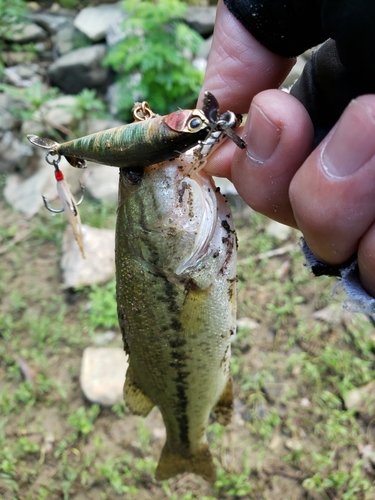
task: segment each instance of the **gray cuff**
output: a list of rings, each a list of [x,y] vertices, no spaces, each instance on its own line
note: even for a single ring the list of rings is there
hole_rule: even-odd
[[[319,261],[310,250],[304,239],[302,239],[302,250],[309,267],[315,276],[327,275],[330,276],[335,276],[340,278],[340,282],[333,287],[333,294],[339,286],[342,286],[348,297],[343,303],[343,307],[350,312],[357,312],[372,315],[375,313],[375,299],[365,291],[359,279],[358,264],[356,256],[340,266],[336,267],[327,265]]]

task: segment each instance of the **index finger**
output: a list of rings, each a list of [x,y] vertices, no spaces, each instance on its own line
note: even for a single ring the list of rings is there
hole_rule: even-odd
[[[202,105],[204,91],[208,90],[213,93],[220,104],[221,110],[228,109],[236,113],[247,113],[253,96],[265,89],[279,87],[294,64],[296,59],[279,56],[270,51],[258,42],[234,16],[220,0],[218,5],[213,40],[201,93],[198,102]]]

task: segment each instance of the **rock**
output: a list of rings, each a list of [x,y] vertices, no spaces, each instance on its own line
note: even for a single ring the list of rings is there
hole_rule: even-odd
[[[85,180],[85,188],[94,199],[117,202],[118,196],[119,168],[117,168],[101,165],[93,165],[91,167]]]
[[[84,395],[90,402],[99,404],[103,406],[110,406],[123,401],[123,387],[128,364],[126,358],[125,352],[122,348],[108,347],[87,347],[83,353],[81,366],[80,379],[81,389]]]
[[[54,62],[49,68],[48,72],[51,79],[51,83],[64,91],[65,93],[76,94],[85,88],[99,88],[104,87],[108,83],[109,73],[109,69],[103,67],[102,63],[106,53],[106,48],[105,44],[98,44],[91,46],[78,49],[63,55]]]
[[[117,333],[111,330],[109,330],[105,332],[106,333],[95,335],[94,339],[93,337],[93,342],[97,345],[104,345],[111,342],[111,341],[115,339]]]
[[[18,119],[8,110],[12,107],[17,106],[17,100],[15,103],[10,95],[4,92],[5,93],[0,93],[0,138],[1,136],[1,131],[6,131],[18,127],[19,123],[19,119]],[[1,152],[0,154],[0,160],[1,158]],[[1,172],[1,165],[0,170]]]
[[[350,318],[350,313],[346,312],[340,305],[331,305],[316,311],[312,315],[313,318],[330,324],[337,325],[342,321],[345,316]]]
[[[115,230],[94,228],[87,225],[83,225],[83,243],[87,259],[83,259],[73,234],[72,228],[68,226],[64,234],[63,241],[63,254],[61,262],[61,266],[63,271],[63,278],[64,288],[76,288],[105,282],[114,277],[115,271],[115,255],[114,251],[115,243]]]
[[[37,81],[41,82],[43,78],[43,75],[38,64],[28,63],[23,64],[19,64],[14,66],[6,67],[4,71],[7,83],[17,87],[28,87]]]
[[[73,23],[72,22],[73,15],[69,16],[56,14],[57,13],[39,12],[31,15],[31,19],[45,30],[51,35],[58,33],[65,25]]]
[[[26,50],[24,51],[13,51],[4,51],[2,55],[3,61],[6,66],[10,66],[27,63],[38,62],[39,57],[35,51],[30,52]]]
[[[0,141],[0,173],[15,171],[20,171],[28,169],[30,162],[33,162],[34,151],[31,145],[18,139],[12,131],[5,131]]]
[[[363,417],[370,419],[374,418],[375,412],[375,379],[364,386],[357,388],[353,389],[347,393],[344,397],[344,401],[345,405],[348,410],[356,410]]]
[[[197,6],[189,6],[186,13],[185,21],[188,25],[204,37],[210,36],[213,32],[215,22],[216,14],[216,7],[212,6],[207,6],[203,7]]]
[[[256,321],[251,318],[247,317],[237,318],[237,328],[246,329],[250,331],[258,329],[260,326],[260,324]]]
[[[76,97],[69,95],[65,95],[54,99],[52,99],[43,104],[33,115],[30,119],[23,122],[21,129],[22,135],[32,134],[37,135],[49,135],[51,129],[61,130],[65,131],[70,130],[75,127],[76,123],[74,115],[74,110],[76,106]]]
[[[74,26],[82,32],[94,42],[100,41],[105,39],[106,33],[109,27],[114,24],[125,18],[124,10],[121,7],[121,3],[114,4],[105,4],[94,7],[87,7],[81,10],[74,20]]]
[[[7,31],[4,37],[8,42],[19,43],[21,44],[24,43],[36,42],[45,40],[48,36],[47,32],[41,27],[34,23],[27,23],[23,24],[18,24],[13,26],[12,31]]]
[[[74,27],[73,23],[66,23],[58,30],[54,38],[54,44],[57,51],[59,55],[63,55],[74,50],[74,46],[75,40],[78,30]]]

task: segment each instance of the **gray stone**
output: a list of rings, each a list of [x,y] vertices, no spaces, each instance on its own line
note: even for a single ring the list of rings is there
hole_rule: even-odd
[[[348,392],[344,397],[345,406],[349,410],[355,410],[361,414],[361,416],[370,419],[374,418],[375,412],[375,379],[364,386],[357,388],[355,388]]]
[[[87,347],[83,353],[81,366],[80,379],[81,389],[84,395],[90,402],[99,404],[107,407],[123,401],[123,387],[128,364],[126,358],[125,352],[122,348],[108,347]]]
[[[86,258],[83,258],[73,234],[72,228],[68,226],[64,233],[63,242],[63,254],[61,262],[61,266],[63,271],[63,278],[64,288],[76,288],[99,283],[103,283],[114,277],[115,271],[115,255],[114,251],[115,241],[115,230],[94,228],[83,224],[82,228],[83,238],[83,242]]]
[[[206,6],[202,7],[198,6],[189,6],[187,12],[185,19],[186,23],[192,28],[200,34],[205,37],[210,36],[213,32],[215,22],[216,14],[216,7],[212,6]]]
[[[36,42],[45,40],[48,36],[47,32],[41,27],[34,23],[27,23],[23,24],[18,24],[13,27],[12,30],[7,32],[4,38],[10,42],[23,43]]]
[[[93,164],[91,167],[85,180],[85,188],[94,199],[117,202],[118,196],[119,169],[114,167]]]
[[[21,128],[21,132],[24,136],[28,134],[41,135],[49,134],[51,129],[61,130],[65,131],[70,130],[77,124],[74,115],[74,109],[76,105],[76,97],[69,95],[64,95],[46,102],[35,112],[31,118],[23,123]]]
[[[40,66],[38,64],[30,63],[26,63],[8,67],[4,70],[7,83],[17,87],[28,87],[37,81],[41,82],[43,77],[40,70]]]
[[[106,48],[105,44],[97,44],[92,46],[78,49],[63,55],[54,62],[49,68],[49,74],[52,84],[63,90],[66,93],[76,94],[85,88],[100,88],[105,86],[108,82],[109,70],[101,65],[106,54]]]
[[[329,324],[338,325],[342,322],[342,320],[346,318],[350,318],[350,314],[342,308],[341,304],[330,305],[326,307],[316,311],[312,314],[312,318],[325,322]]]
[[[75,34],[77,33],[77,29],[74,27],[73,23],[65,23],[57,32],[54,38],[54,44],[57,51],[59,55],[63,55],[67,53],[72,51],[74,47],[74,42]]]
[[[113,24],[115,24],[125,17],[124,10],[120,7],[121,3],[117,3],[115,4],[106,4],[93,7],[87,7],[81,10],[74,20],[74,26],[82,32],[94,42],[104,40],[108,29]]]
[[[19,125],[19,120],[8,110],[12,107],[17,106],[17,104],[12,98],[9,94],[5,93],[0,93],[0,138],[1,136],[1,131],[11,130]],[[1,153],[0,156],[1,159]]]
[[[44,28],[48,33],[52,35],[56,33],[66,25],[72,23],[72,16],[68,16],[44,12],[41,12],[32,14],[31,19],[37,24]]]
[[[30,145],[20,140],[12,131],[9,130],[4,132],[0,140],[0,173],[15,171],[20,171],[28,169],[29,165],[33,158],[34,152]]]

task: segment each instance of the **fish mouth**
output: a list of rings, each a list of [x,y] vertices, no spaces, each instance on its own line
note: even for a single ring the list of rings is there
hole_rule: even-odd
[[[212,240],[214,235],[217,222],[218,204],[215,190],[212,179],[207,176],[197,174],[189,179],[189,189],[194,189],[194,196],[199,196],[202,209],[201,218],[202,222],[197,233],[194,247],[192,252],[189,257],[179,264],[176,270],[176,275],[180,276],[193,267],[196,267],[207,254],[209,252]],[[182,202],[183,192],[180,197]],[[186,191],[186,186],[183,191]]]

